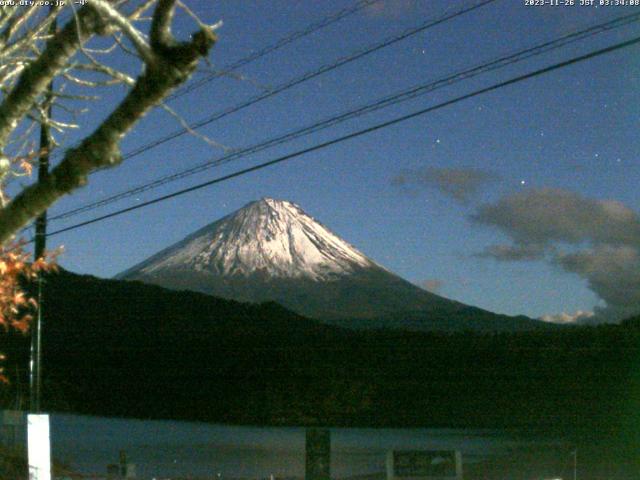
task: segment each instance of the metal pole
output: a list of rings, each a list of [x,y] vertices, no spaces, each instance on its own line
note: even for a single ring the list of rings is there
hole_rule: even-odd
[[[43,310],[44,306],[43,295],[43,280],[40,275],[37,280],[38,292],[38,306],[36,324],[32,330],[30,368],[30,410],[35,413],[40,412],[42,374],[41,376],[41,360],[42,356],[41,339]],[[44,121],[40,126],[38,174],[38,182],[45,182],[49,176],[51,141],[51,135],[50,126]],[[35,236],[34,259],[39,259],[45,254],[46,244],[47,212],[45,211],[35,220]],[[44,100],[46,115],[45,121],[52,117],[53,89],[53,79],[47,87]],[[58,25],[54,18],[49,28],[49,34],[55,34]],[[49,9],[54,10],[53,3]]]
[[[43,295],[43,280],[40,275],[37,281],[38,295],[38,307],[35,325],[32,332],[30,372],[31,411],[35,413],[40,412],[41,384],[41,343],[42,319],[44,306]],[[47,179],[49,173],[49,126],[42,123],[40,133],[40,151],[38,177],[39,182]],[[36,220],[35,247],[34,258],[39,259],[44,255],[46,244],[47,213],[45,210]],[[49,104],[48,112],[49,116],[51,112],[51,107]]]

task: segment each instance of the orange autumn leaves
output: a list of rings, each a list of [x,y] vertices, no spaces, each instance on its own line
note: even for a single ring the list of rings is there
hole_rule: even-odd
[[[26,292],[24,288],[26,283],[35,281],[39,275],[56,269],[55,258],[57,251],[30,262],[30,254],[24,250],[24,242],[14,242],[0,248],[0,326],[6,331],[13,329],[26,334],[38,308],[37,301]],[[7,379],[0,368],[0,380],[6,383]],[[0,361],[5,357],[0,355]]]

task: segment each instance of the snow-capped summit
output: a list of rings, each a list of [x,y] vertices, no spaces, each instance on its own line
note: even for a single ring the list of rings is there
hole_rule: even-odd
[[[293,202],[264,198],[248,204],[239,210],[207,226],[120,276],[127,277],[132,271],[146,275],[152,275],[174,268],[187,269],[225,276],[249,276],[258,272],[272,278],[306,278],[318,281],[329,280],[336,275],[347,274],[361,268],[376,267],[374,262],[312,218]]]
[[[491,329],[512,324],[491,313],[444,298],[421,289],[383,268],[307,214],[299,206],[287,201],[264,198],[248,204],[237,211],[203,228],[119,275],[121,279],[141,281],[179,290],[192,290],[235,300],[252,302],[275,301],[300,314],[350,327],[378,326],[419,329],[445,329],[474,328],[477,322]]]

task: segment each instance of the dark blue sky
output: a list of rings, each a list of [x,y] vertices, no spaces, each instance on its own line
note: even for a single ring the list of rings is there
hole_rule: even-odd
[[[593,310],[596,306],[625,313],[640,305],[640,279],[633,274],[640,255],[639,210],[640,47],[632,47],[446,107],[432,113],[288,162],[50,239],[50,246],[64,244],[63,267],[108,278],[185,236],[261,196],[291,200],[382,265],[413,282],[427,285],[444,296],[497,312],[535,316]],[[529,7],[519,0],[500,0],[321,76],[205,127],[200,131],[225,146],[239,148],[374,100],[380,97],[625,14],[640,11],[637,7]],[[384,0],[240,69],[237,75],[220,78],[170,104],[186,118],[195,121],[436,16],[475,2]],[[434,104],[517,75],[640,35],[640,25],[633,24],[452,86],[126,200],[49,225],[52,230],[200,182]],[[348,1],[232,1],[192,0],[189,4],[206,22],[224,21],[211,58],[213,68],[220,68],[353,3]],[[224,153],[193,136],[185,136],[127,161],[121,167],[92,175],[89,186],[54,206],[52,215],[200,163]],[[165,111],[150,113],[123,144],[124,153],[180,127]],[[82,118],[87,131],[106,113],[103,105]],[[194,29],[185,18],[179,18],[177,32],[184,35]],[[614,286],[621,286],[626,298],[619,298]],[[115,102],[118,91],[106,95]]]

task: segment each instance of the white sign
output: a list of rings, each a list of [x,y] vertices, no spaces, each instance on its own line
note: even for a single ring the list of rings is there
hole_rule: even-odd
[[[28,462],[29,468],[29,480],[51,480],[50,436],[49,425],[49,415],[45,414],[27,414],[27,421]]]

